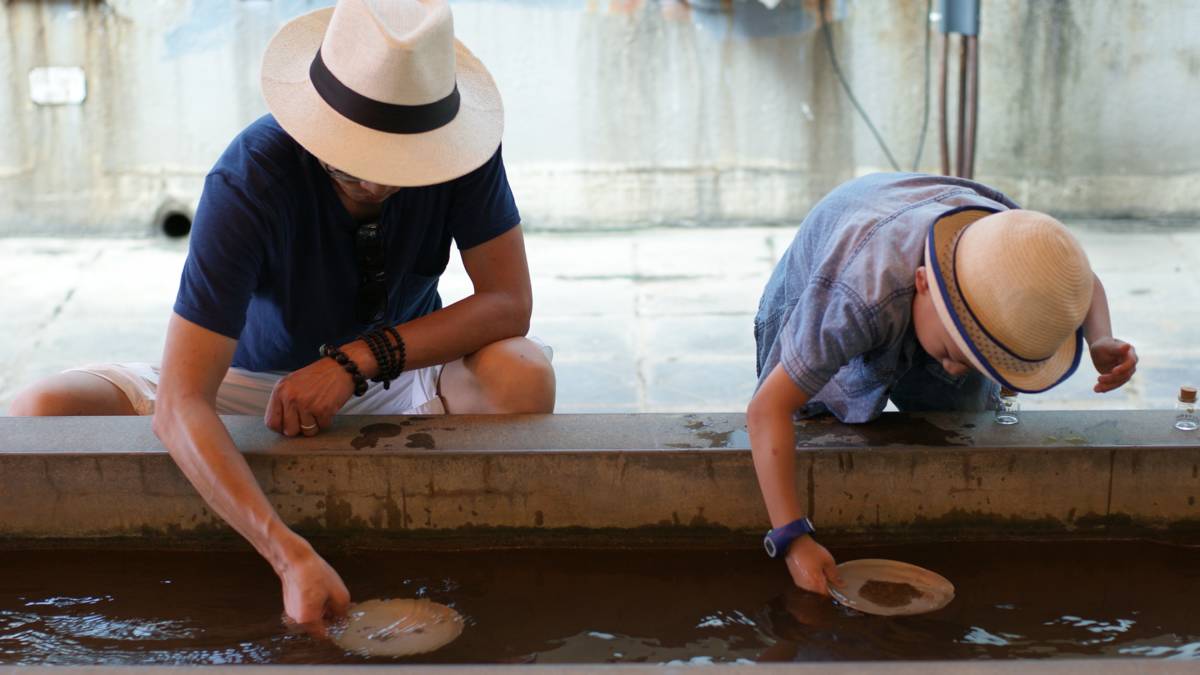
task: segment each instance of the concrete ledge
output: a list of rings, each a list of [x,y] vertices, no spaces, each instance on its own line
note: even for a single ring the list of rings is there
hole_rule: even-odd
[[[595,540],[606,532],[618,533],[621,543],[715,538],[750,543],[768,525],[749,454],[743,414],[698,415],[572,415],[496,417],[341,417],[332,429],[313,439],[287,439],[264,428],[259,417],[226,417],[225,422],[277,510],[304,534],[432,541],[469,537],[474,546]],[[1043,534],[1107,537],[1152,536],[1200,542],[1200,436],[1174,431],[1168,412],[1025,413],[1017,427],[999,427],[987,415],[891,414],[871,425],[845,426],[826,420],[798,423],[797,487],[826,538],[917,539],[1028,537]],[[0,418],[0,539],[139,537],[187,539],[231,537],[231,532],[206,507],[153,436],[148,418]]]

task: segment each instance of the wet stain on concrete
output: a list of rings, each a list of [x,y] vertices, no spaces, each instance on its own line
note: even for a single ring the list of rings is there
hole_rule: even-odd
[[[811,421],[806,420],[797,426],[797,441],[799,446],[822,447],[847,446],[863,447],[908,446],[930,446],[937,447],[973,445],[971,437],[962,432],[962,426],[950,429],[941,427],[926,419],[913,416],[886,415],[870,423],[859,425],[838,425],[840,430],[829,429],[830,424],[820,425],[816,428],[811,428]]]
[[[891,445],[972,446],[971,437],[956,430],[942,428],[927,420],[919,418],[904,419],[888,416],[886,424],[877,424],[863,425],[864,436],[870,446]]]
[[[400,424],[384,423],[373,424],[360,428],[360,435],[351,441],[351,445],[356,451],[365,448],[374,448],[381,438],[398,436],[409,422]]]
[[[406,447],[411,448],[435,449],[435,442],[433,436],[427,433],[420,432],[418,433],[408,434]]]
[[[1114,420],[1107,420],[1088,425],[1083,429],[1083,433],[1097,444],[1107,444],[1114,442],[1122,436],[1120,425]]]
[[[750,448],[750,441],[748,432],[743,428],[736,428],[725,431],[698,431],[708,426],[705,422],[698,420],[691,420],[684,425],[695,433],[691,436],[696,440],[692,442],[680,441],[664,442],[662,447],[677,449],[702,448]]]
[[[544,515],[542,511],[538,510],[539,511],[535,511],[534,518],[535,525],[539,527],[543,525],[544,521]]]
[[[1081,436],[1072,434],[1073,435],[1066,435],[1060,438],[1052,435],[1044,437],[1043,441],[1045,445],[1063,444],[1077,446],[1087,444],[1087,439]]]
[[[698,432],[694,435],[699,439],[708,443],[708,448],[750,448],[748,432],[744,429],[730,429],[732,430],[722,432],[714,431],[708,431]],[[695,447],[705,447],[700,444]]]
[[[699,432],[694,435],[698,438],[708,442],[710,448],[723,447],[727,447],[729,441],[729,437],[733,431],[721,432],[709,432]]]

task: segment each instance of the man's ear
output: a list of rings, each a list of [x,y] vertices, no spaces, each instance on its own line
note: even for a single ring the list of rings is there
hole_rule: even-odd
[[[915,283],[918,293],[923,294],[928,293],[929,289],[928,282],[926,276],[926,270],[925,266],[919,266],[915,273]]]

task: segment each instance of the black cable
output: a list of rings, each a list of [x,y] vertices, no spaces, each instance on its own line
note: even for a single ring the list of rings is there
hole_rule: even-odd
[[[932,0],[927,0],[924,18],[925,32],[924,99],[923,120],[912,171],[917,172],[925,143],[930,111],[930,74],[931,52],[931,35],[930,16],[932,12]]]
[[[897,171],[901,169],[882,137],[853,93],[840,68],[833,45],[831,29],[826,19],[826,0],[819,0],[819,10],[821,14],[822,30],[831,63],[841,85],[857,111],[870,130],[888,159],[893,169]],[[922,124],[912,169],[915,173],[919,167],[927,133],[930,110],[930,101],[931,30],[929,18],[932,11],[932,0],[927,0],[923,22],[925,29],[923,102]]]
[[[819,0],[819,9],[821,17],[822,30],[825,40],[829,57],[833,68],[848,97],[874,136],[890,163],[893,169],[898,172],[902,170],[879,133],[853,93],[841,70],[836,58],[831,30],[826,17],[826,10],[827,0]]]

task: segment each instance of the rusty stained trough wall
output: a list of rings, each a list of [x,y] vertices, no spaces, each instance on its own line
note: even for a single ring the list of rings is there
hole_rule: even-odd
[[[719,537],[747,540],[768,525],[756,483],[742,415],[587,415],[413,418],[343,417],[331,431],[312,439],[285,439],[262,427],[260,418],[224,418],[270,499],[286,520],[304,533],[438,539],[467,535],[496,543],[622,530],[622,540]],[[802,497],[827,538],[987,538],[1059,533],[1093,536],[1157,535],[1200,542],[1200,447],[1195,436],[1172,431],[1168,413],[1080,413],[1026,413],[1017,428],[997,427],[985,416],[891,414],[873,425],[845,426],[826,421],[801,423],[796,479]],[[153,436],[145,418],[0,419],[0,538],[161,537],[190,538],[232,534],[206,507]]]

